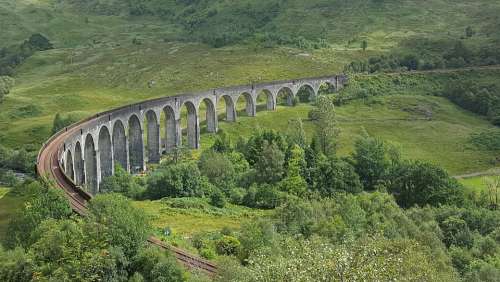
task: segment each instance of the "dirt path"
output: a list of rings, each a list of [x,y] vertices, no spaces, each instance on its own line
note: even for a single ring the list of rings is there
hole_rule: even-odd
[[[494,167],[496,168],[492,168],[485,171],[476,172],[465,174],[452,176],[455,178],[458,179],[463,179],[475,177],[484,176],[495,176],[500,175],[500,167]]]

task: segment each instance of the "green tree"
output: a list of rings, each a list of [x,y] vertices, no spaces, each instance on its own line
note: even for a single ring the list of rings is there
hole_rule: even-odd
[[[207,150],[202,153],[198,162],[198,166],[201,174],[207,177],[211,183],[227,192],[233,188],[237,179],[237,175],[233,164],[229,158],[224,154],[211,150]]]
[[[354,167],[356,172],[359,176],[364,188],[368,190],[373,190],[379,181],[383,179],[390,164],[386,151],[386,146],[382,140],[370,136],[364,131],[361,137],[356,140],[354,146],[355,148],[352,156],[354,161]]]
[[[304,158],[305,158],[304,150],[300,147],[298,145],[294,145],[291,150],[291,155],[288,161],[287,168],[286,177],[278,184],[281,190],[298,196],[302,195],[306,192],[307,188],[307,184],[302,175],[304,174],[305,166],[306,166]]]
[[[210,204],[213,206],[221,208],[225,207],[226,201],[224,194],[218,189],[214,190],[210,196]]]
[[[36,193],[28,200],[24,208],[19,216],[13,218],[9,224],[7,235],[7,246],[13,248],[16,246],[21,246],[25,248],[29,247],[37,239],[32,237],[33,232],[43,220],[50,219],[64,219],[69,217],[72,213],[71,207],[62,190],[50,187],[48,184],[37,182],[23,183],[22,185],[28,186],[25,188]]]
[[[443,242],[449,247],[453,245],[461,247],[471,247],[473,239],[472,240],[472,235],[466,222],[462,219],[455,216],[451,216],[441,223],[440,226],[443,232]]]
[[[192,162],[185,162],[162,167],[151,173],[147,181],[147,187],[145,192],[145,196],[151,199],[160,199],[164,197],[181,197],[202,196],[204,193],[204,185],[202,176],[196,164]]]
[[[471,26],[467,26],[465,30],[465,36],[468,38],[472,37],[475,33],[472,27]]]
[[[232,151],[231,141],[229,136],[222,130],[219,130],[218,134],[216,135],[214,143],[211,148],[213,150],[220,153],[223,153]]]
[[[336,125],[334,100],[330,97],[326,96],[319,96],[316,102],[315,107],[310,113],[310,117],[314,120],[315,125],[314,138],[317,145],[321,152],[327,156],[332,156],[336,154],[337,139],[339,134],[339,130]]]
[[[137,183],[133,176],[124,169],[117,162],[115,165],[115,173],[111,176],[105,177],[99,187],[101,193],[119,193],[124,195],[130,198],[136,199],[140,199],[144,192],[144,188]]]
[[[106,240],[111,246],[118,247],[129,257],[133,257],[137,252],[139,248],[145,244],[146,240],[150,234],[151,228],[148,218],[141,209],[132,206],[128,199],[118,194],[100,194],[93,198],[88,206],[89,214],[85,220],[106,226]]]
[[[275,183],[281,180],[284,174],[284,166],[285,158],[284,154],[277,145],[273,143],[270,144],[265,141],[262,152],[259,156],[255,164],[255,168],[257,172],[256,181],[260,183]]]
[[[437,206],[444,204],[449,204],[453,205],[463,203],[464,199],[463,188],[456,180],[450,177],[446,171],[439,167],[434,165],[418,161],[408,161],[392,167],[388,177],[389,181],[388,190],[395,195],[396,200],[401,207],[407,208],[415,205],[422,206],[428,205]]]
[[[368,46],[368,42],[365,40],[363,40],[361,44],[361,49],[362,47],[363,51],[367,51],[366,50]]]
[[[313,173],[313,186],[314,190],[319,191],[322,196],[332,196],[334,193],[344,191],[344,192],[355,193],[361,192],[363,188],[358,175],[352,165],[345,161],[337,158],[332,158],[328,159],[323,157],[319,161]]]
[[[216,244],[216,250],[219,255],[236,255],[238,252],[241,244],[239,240],[233,236],[223,235],[220,239],[216,241],[215,246]]]
[[[286,131],[286,135],[289,146],[295,144],[304,149],[307,145],[306,136],[303,126],[302,120],[299,118],[293,118],[295,119],[290,119],[288,122],[288,126]]]
[[[175,260],[172,256],[156,247],[151,246],[143,248],[139,251],[132,265],[133,273],[139,273],[144,279],[144,281],[160,282],[173,281],[171,282],[183,281],[185,280],[180,269]]]

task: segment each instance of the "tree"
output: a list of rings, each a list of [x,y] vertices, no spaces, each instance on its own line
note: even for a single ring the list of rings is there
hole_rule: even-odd
[[[336,125],[335,114],[335,108],[334,101],[331,97],[325,96],[319,96],[316,102],[315,108],[308,114],[314,120],[315,126],[314,138],[317,145],[321,152],[327,156],[331,156],[335,155],[336,151],[336,144],[339,132],[339,131]]]
[[[286,177],[278,184],[281,190],[298,196],[302,195],[306,192],[307,188],[307,184],[302,175],[304,175],[306,166],[304,158],[305,157],[303,148],[302,150],[298,145],[294,145],[291,150],[291,155],[288,161]]]
[[[263,131],[254,133],[248,140],[245,145],[240,141],[238,147],[242,154],[243,153],[248,162],[251,166],[255,165],[258,159],[262,157],[265,146],[273,144],[277,146],[280,151],[285,152],[287,148],[285,137],[281,134],[272,130]]]
[[[378,182],[383,179],[390,163],[386,153],[386,148],[384,142],[377,138],[371,137],[365,130],[360,137],[356,140],[354,145],[355,149],[352,156],[354,161],[354,167],[365,189],[369,190],[373,190]]]
[[[362,47],[363,51],[367,51],[366,50],[368,46],[368,42],[365,40],[363,40],[361,44],[361,49]]]
[[[144,195],[150,199],[160,199],[164,197],[183,197],[202,196],[204,192],[203,180],[200,172],[196,164],[192,162],[185,162],[162,167],[151,173],[147,181],[147,187]]]
[[[233,188],[237,179],[236,171],[230,159],[223,154],[216,151],[211,150],[207,150],[202,153],[198,162],[198,166],[201,174],[207,177],[211,183],[227,192]]]
[[[7,246],[13,248],[16,246],[28,247],[36,241],[36,238],[32,237],[33,232],[43,220],[50,219],[63,219],[68,218],[72,213],[71,207],[62,190],[50,187],[47,183],[32,182],[21,184],[28,186],[25,188],[35,192],[31,199],[28,200],[20,215],[16,217],[9,223],[7,235]]]
[[[214,190],[210,196],[210,204],[213,206],[221,208],[225,207],[226,201],[224,194],[218,189]]]
[[[30,49],[34,51],[42,51],[46,50],[53,49],[53,46],[51,42],[44,36],[38,33],[36,34],[32,34],[28,40],[24,43],[25,46],[29,46]]]
[[[393,193],[399,205],[405,208],[411,207],[415,205],[422,206],[428,205],[437,206],[444,204],[456,205],[460,204],[464,201],[463,188],[456,179],[450,177],[446,171],[439,167],[431,164],[418,161],[408,161],[392,167],[388,175],[388,190]]]
[[[288,122],[288,126],[286,132],[287,140],[289,145],[291,145],[295,144],[302,148],[305,148],[307,144],[306,141],[306,135],[303,126],[302,120],[299,118],[293,118],[295,119],[290,119]]]
[[[223,153],[232,151],[231,141],[229,136],[222,130],[219,130],[218,134],[216,135],[214,143],[211,148],[213,150],[220,153]]]
[[[255,165],[257,173],[256,177],[256,181],[260,183],[275,183],[281,180],[284,174],[284,166],[285,158],[284,154],[275,143],[268,143],[267,140],[264,144],[262,152],[259,156]]]
[[[444,221],[440,224],[441,229],[443,232],[443,242],[449,247],[453,245],[461,247],[471,247],[472,243],[472,235],[466,222],[462,219],[455,216],[450,216]]]
[[[90,201],[89,208],[89,215],[85,218],[89,222],[100,224],[106,227],[105,231],[106,241],[112,246],[120,248],[128,257],[133,257],[137,252],[139,248],[145,244],[146,240],[150,234],[151,228],[148,218],[141,209],[132,206],[128,199],[118,194],[99,194]]]
[[[238,252],[241,244],[238,239],[232,236],[224,235],[218,240],[215,242],[217,253],[220,255],[236,255]]]
[[[358,175],[352,165],[345,161],[337,158],[332,158],[328,159],[323,157],[319,161],[313,173],[313,186],[314,190],[319,191],[322,196],[333,196],[334,193],[344,191],[344,192],[355,193],[361,192],[363,188]]]
[[[173,257],[167,253],[153,246],[149,246],[141,249],[138,253],[132,264],[132,269],[135,273],[139,273],[144,279],[144,281],[160,282],[173,281],[184,281],[181,269],[180,268]]]
[[[104,178],[99,188],[101,193],[119,193],[124,195],[130,198],[136,199],[140,199],[144,192],[144,188],[139,185],[132,175],[122,168],[120,164],[115,163],[115,173],[111,176]]]

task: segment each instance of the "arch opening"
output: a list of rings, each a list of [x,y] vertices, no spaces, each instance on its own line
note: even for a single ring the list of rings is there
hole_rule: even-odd
[[[200,115],[205,117],[205,121],[200,121],[200,126],[202,127],[201,131],[204,132],[211,133],[215,133],[217,130],[217,118],[215,106],[211,99],[205,98],[201,104],[199,109]]]
[[[93,195],[96,195],[98,191],[97,167],[97,161],[94,141],[92,135],[88,134],[85,141],[84,151],[85,169],[85,176],[86,181],[85,182],[87,191]]]
[[[225,113],[226,114],[221,114],[218,119],[219,120],[228,122],[232,122],[236,121],[236,110],[235,105],[231,96],[225,95],[224,95],[219,98],[219,103],[218,107],[224,109]],[[222,104],[222,107],[219,106]],[[219,111],[222,112],[222,111],[223,110]]]
[[[115,122],[113,130],[112,147],[113,145],[113,159],[116,164],[120,165],[123,169],[128,170],[127,153],[127,149],[125,129],[123,123],[119,120]]]
[[[80,142],[75,143],[74,158],[74,169],[75,175],[74,180],[76,185],[83,185],[85,181],[84,172],[84,166],[83,155],[81,146]]]
[[[195,106],[192,102],[188,101],[182,106],[187,110],[182,112],[183,118],[184,123],[186,127],[183,130],[183,136],[185,133],[186,142],[188,149],[199,149],[199,135],[200,133],[198,115],[197,110]]]
[[[146,150],[149,163],[159,163],[160,159],[160,124],[158,123],[158,119],[156,113],[151,110],[146,113],[146,128],[147,132],[146,137]]]
[[[256,106],[256,112],[266,110],[270,111],[275,110],[275,107],[272,93],[269,90],[265,89],[261,91],[258,94],[256,101],[257,105]]]
[[[320,86],[318,91],[318,95],[327,95],[335,93],[336,91],[335,85],[328,82],[323,82]]]
[[[66,154],[65,165],[65,171],[67,176],[74,181],[75,181],[74,174],[73,159],[72,154],[70,150],[68,150]]]
[[[113,173],[113,156],[111,138],[108,128],[104,125],[100,130],[98,142],[100,166],[101,181],[105,178],[111,176]]]
[[[140,172],[144,170],[144,161],[143,144],[142,129],[141,124],[139,119],[136,115],[132,115],[129,120],[129,133],[128,131],[129,145],[128,147],[129,151],[129,157],[130,169],[131,173],[136,173]]]
[[[255,116],[255,104],[251,95],[250,93],[244,92],[238,96],[236,106],[236,111],[238,116]]]
[[[293,92],[290,88],[286,87],[284,87],[280,89],[277,94],[276,103],[279,105],[293,106],[294,104],[294,96]]]
[[[180,142],[181,138],[178,135],[178,124],[176,120],[175,113],[172,107],[166,106],[163,110],[161,114],[161,121],[163,124],[161,128],[163,132],[161,133],[163,137],[162,144],[163,142],[163,147],[167,153],[171,152],[174,148],[181,145]]]
[[[298,89],[297,95],[299,102],[304,103],[308,103],[314,101],[315,95],[316,97],[313,87],[307,84],[305,84]]]

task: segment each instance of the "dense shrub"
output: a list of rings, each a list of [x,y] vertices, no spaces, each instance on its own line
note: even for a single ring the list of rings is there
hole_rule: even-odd
[[[147,187],[145,192],[145,196],[151,199],[160,199],[164,197],[180,197],[203,196],[207,189],[207,181],[201,174],[196,164],[191,162],[179,163],[162,167],[151,173],[147,181]]]
[[[115,173],[111,176],[105,177],[99,187],[100,193],[119,193],[124,195],[130,198],[136,199],[140,199],[144,192],[145,188],[140,185],[136,179],[118,164],[116,162],[115,167]]]
[[[464,202],[463,188],[456,179],[450,177],[446,171],[439,167],[434,165],[418,161],[406,161],[392,167],[388,177],[389,181],[388,187],[389,191],[393,193],[399,205],[403,207],[411,207],[415,205],[423,206],[428,205],[438,206],[442,204],[460,204]]]

